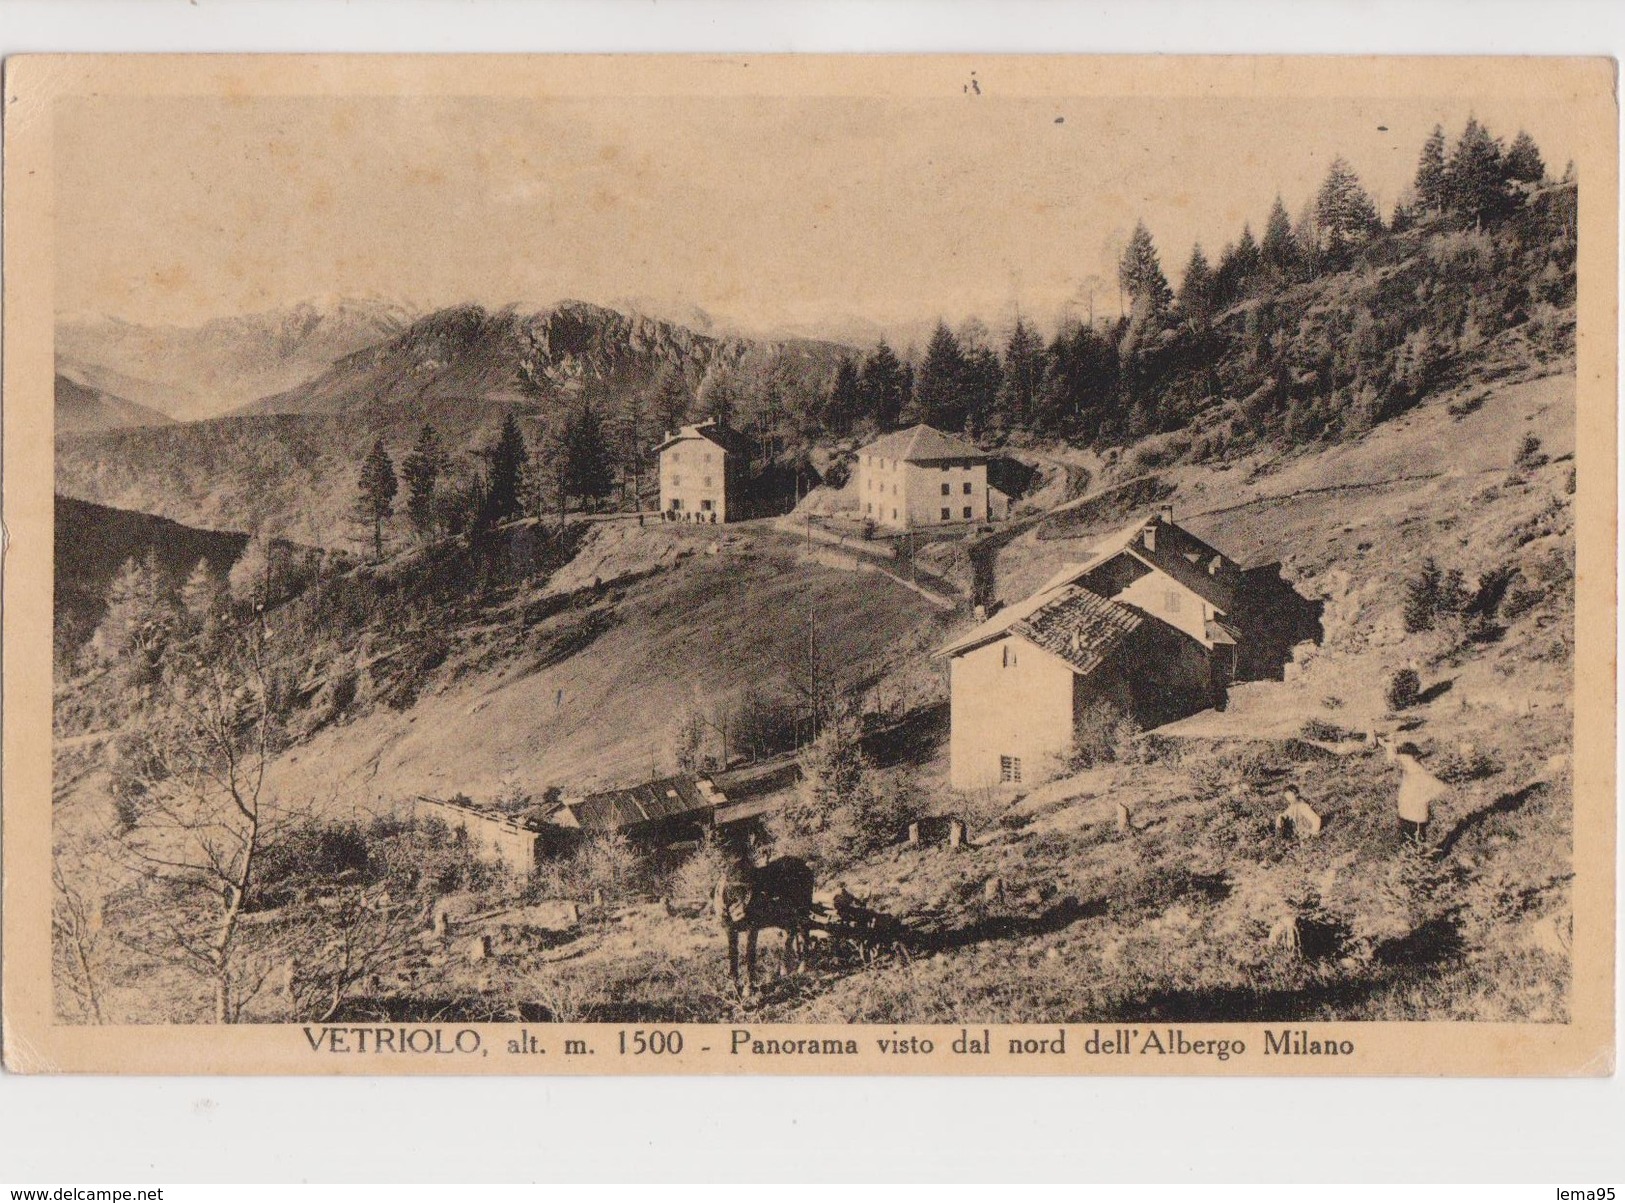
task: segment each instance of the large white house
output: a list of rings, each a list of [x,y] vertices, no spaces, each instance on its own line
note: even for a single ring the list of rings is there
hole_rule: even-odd
[[[940,648],[936,655],[949,658],[951,683],[950,781],[957,789],[1027,785],[1057,773],[1074,749],[1077,728],[1091,706],[1103,703],[1150,726],[1202,709],[1221,699],[1236,670],[1236,608],[1242,601],[1244,576],[1235,563],[1173,522],[1170,510],[1135,521],[1093,549],[1087,561],[1067,566],[1030,597],[1003,610]]]
[[[709,420],[673,431],[654,449],[659,461],[660,509],[665,520],[717,524],[749,517],[746,495],[749,470],[749,442],[744,436],[721,422]]]
[[[986,521],[990,515],[987,467],[990,457],[968,443],[923,424],[886,435],[859,450],[856,475],[859,515],[883,527],[900,530]]]

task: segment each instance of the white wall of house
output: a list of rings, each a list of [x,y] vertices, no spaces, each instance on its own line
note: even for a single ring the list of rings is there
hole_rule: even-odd
[[[713,512],[717,523],[728,522],[727,469],[727,452],[704,437],[692,437],[679,440],[664,449],[659,456],[660,510],[676,512],[688,521],[711,522]]]
[[[1171,625],[1205,645],[1207,621],[1215,616],[1216,609],[1199,595],[1160,570],[1154,570],[1137,579],[1112,599],[1135,606]]]
[[[987,521],[988,496],[986,463],[914,464],[864,453],[858,464],[858,516],[872,519],[880,526],[899,530]]]
[[[1019,636],[1008,636],[950,660],[951,723],[950,750],[950,784],[959,789],[1029,785],[1053,773],[1073,745],[1074,673],[1064,661]],[[1020,782],[1010,780],[1012,767],[1018,769]]]

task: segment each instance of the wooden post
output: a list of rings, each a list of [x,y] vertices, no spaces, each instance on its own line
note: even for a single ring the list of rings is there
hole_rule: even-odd
[[[920,841],[920,825],[918,821],[909,823],[907,839],[910,845],[919,845]]]

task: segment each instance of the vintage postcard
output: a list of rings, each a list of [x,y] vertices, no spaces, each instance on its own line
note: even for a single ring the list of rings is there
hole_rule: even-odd
[[[12,1071],[305,1073],[1606,1074],[1614,1070],[1617,109],[1608,59],[42,56],[11,59],[5,73],[4,1059]]]

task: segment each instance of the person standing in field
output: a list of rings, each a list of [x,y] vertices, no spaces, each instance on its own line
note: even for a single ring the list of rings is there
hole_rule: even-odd
[[[1407,742],[1396,745],[1391,741],[1382,741],[1386,758],[1400,767],[1401,777],[1397,798],[1397,811],[1402,836],[1419,848],[1425,844],[1433,804],[1448,791],[1448,786],[1422,766],[1418,760],[1419,750],[1415,744]]]

